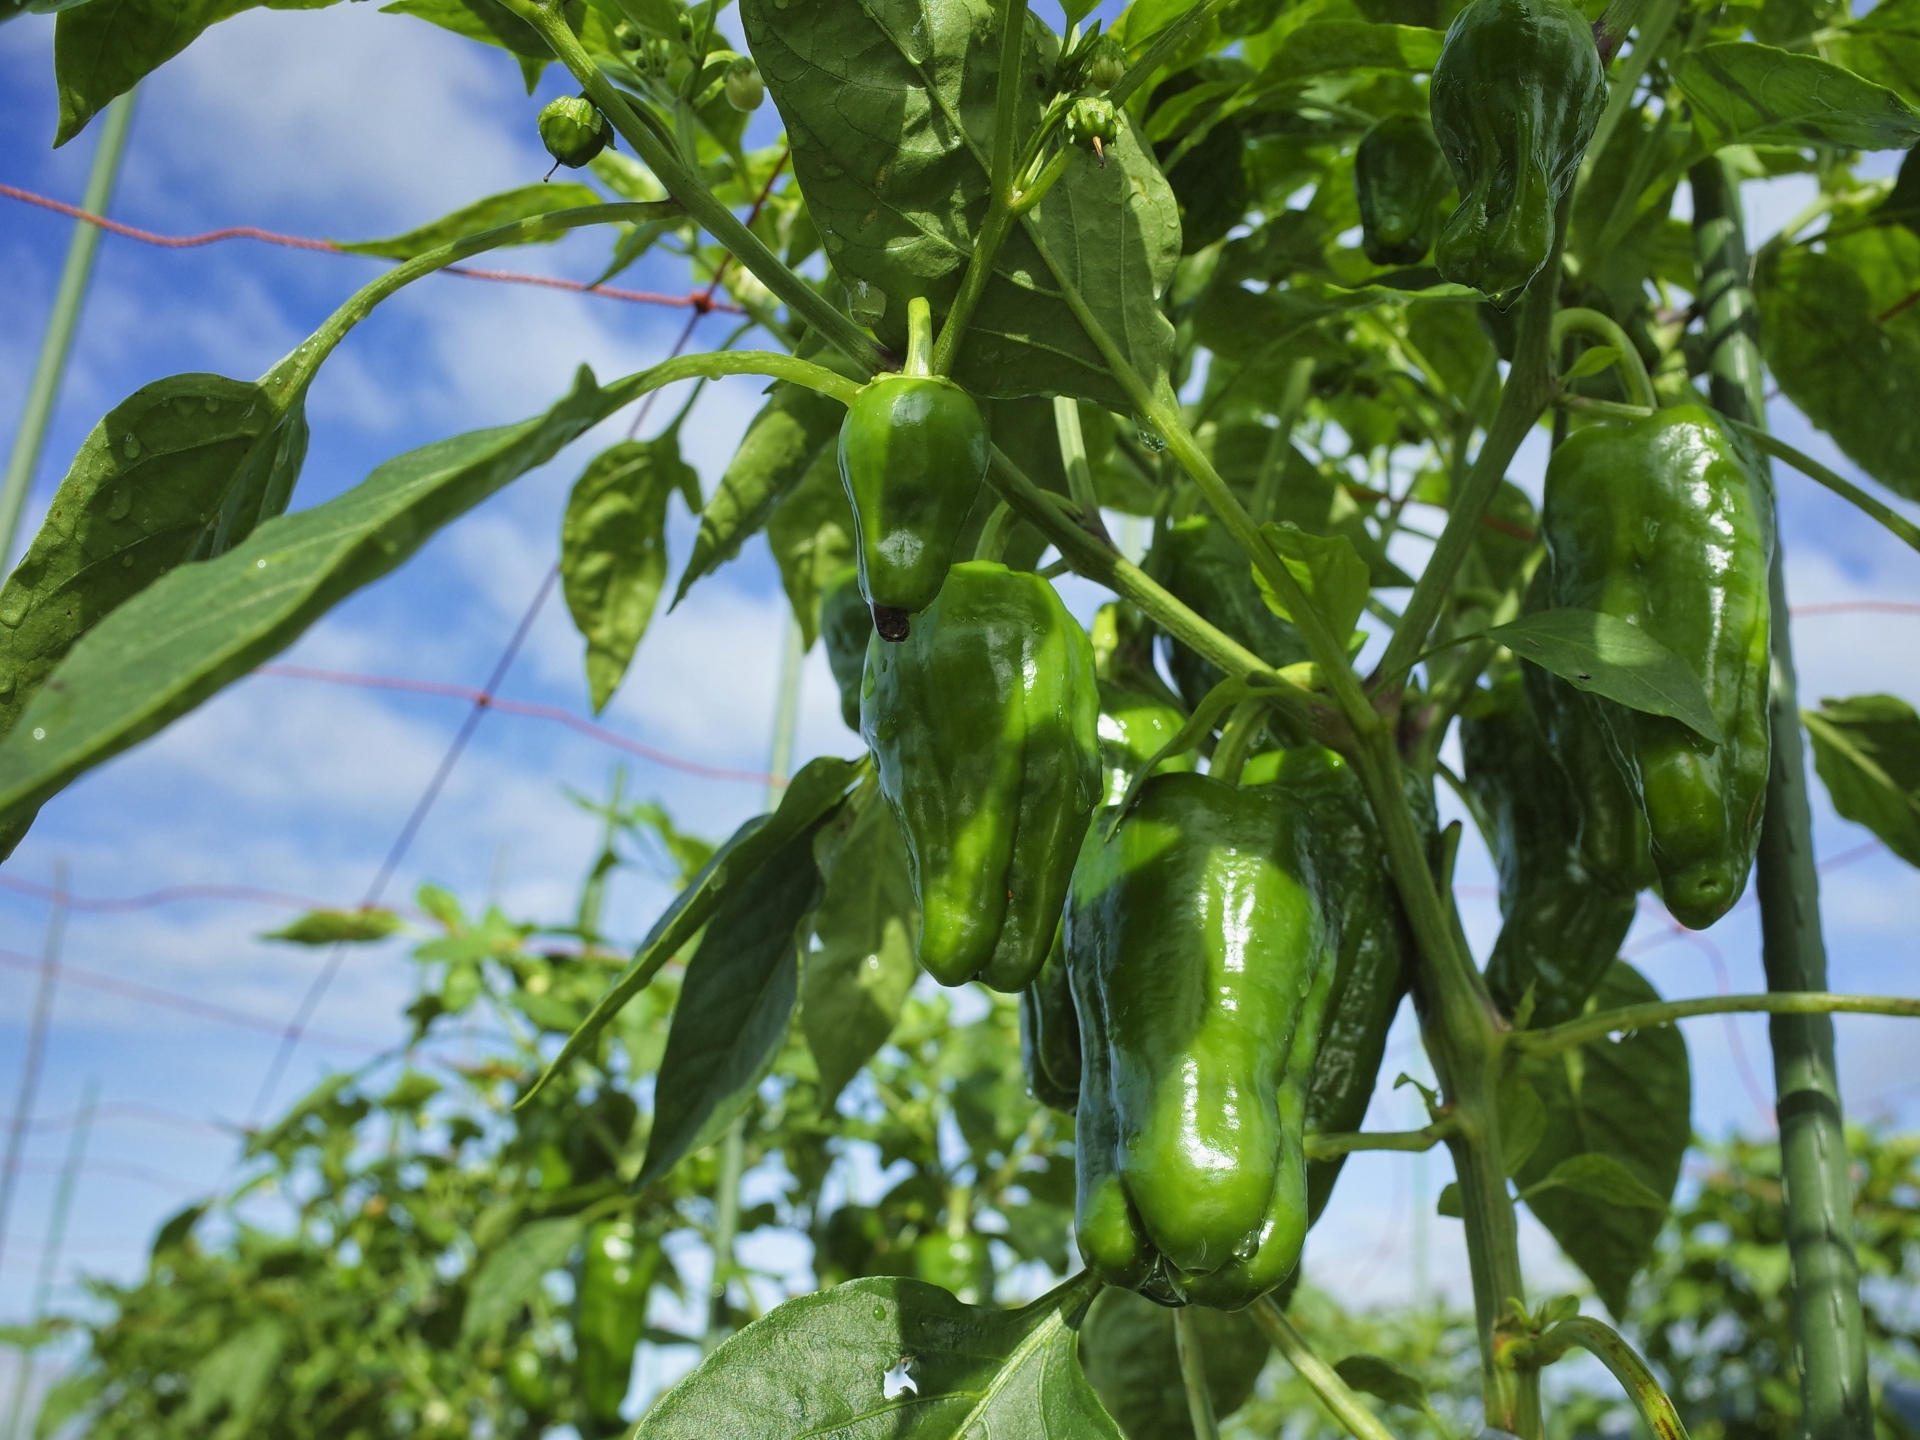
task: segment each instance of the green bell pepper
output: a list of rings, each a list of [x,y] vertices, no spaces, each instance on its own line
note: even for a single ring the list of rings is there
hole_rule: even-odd
[[[1354,155],[1354,184],[1361,217],[1364,253],[1376,265],[1414,266],[1427,256],[1439,225],[1441,207],[1451,184],[1448,166],[1426,120],[1414,115],[1395,115],[1378,121],[1361,139]]]
[[[1080,1034],[1064,960],[1064,932],[1059,930],[1039,975],[1020,993],[1019,1026],[1021,1054],[1029,1091],[1038,1102],[1067,1114],[1073,1114],[1077,1106],[1082,1059]]]
[[[577,1291],[575,1327],[576,1363],[584,1409],[596,1420],[616,1423],[630,1386],[634,1353],[645,1329],[647,1305],[660,1253],[629,1219],[598,1222],[588,1228]]]
[[[847,726],[857,733],[860,727],[860,696],[866,653],[873,631],[872,615],[859,588],[856,568],[849,567],[827,581],[822,590],[820,606],[820,633],[829,667],[839,691],[842,717]]]

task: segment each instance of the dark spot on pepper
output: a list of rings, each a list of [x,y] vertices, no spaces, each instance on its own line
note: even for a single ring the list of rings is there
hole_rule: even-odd
[[[907,611],[894,607],[874,605],[872,611],[875,628],[882,639],[892,643],[898,643],[907,639],[910,632],[910,617]]]

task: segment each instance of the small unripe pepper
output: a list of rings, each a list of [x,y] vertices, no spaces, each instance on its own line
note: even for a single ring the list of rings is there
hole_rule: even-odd
[[[645,1330],[647,1303],[659,1257],[658,1248],[640,1234],[631,1220],[597,1222],[588,1228],[576,1300],[575,1328],[578,1378],[585,1408],[597,1420],[616,1422],[630,1385],[634,1352]]]
[[[1542,522],[1550,569],[1548,595],[1554,607],[1599,611],[1640,627],[1695,670],[1724,739],[1717,747],[1679,720],[1583,695],[1603,722],[1611,751],[1642,809],[1662,897],[1677,921],[1700,929],[1724,915],[1743,893],[1757,844],[1770,757],[1768,710],[1771,507],[1763,482],[1716,416],[1700,406],[1679,406],[1630,424],[1594,426],[1576,433],[1555,452],[1548,468]]]
[[[1113,143],[1117,134],[1119,122],[1117,109],[1111,102],[1100,96],[1083,95],[1074,100],[1067,114],[1065,125],[1068,141],[1078,147],[1092,150],[1104,167],[1105,161],[1105,147]]]
[[[954,565],[936,599],[903,642],[870,641],[862,686],[861,731],[877,762],[880,787],[901,825],[920,916],[919,962],[938,982],[954,986],[976,978],[996,989],[1017,994],[1039,973],[1055,934],[1080,842],[1102,789],[1097,730],[1098,695],[1091,641],[1045,579],[986,560]]]
[[[1355,153],[1354,179],[1362,226],[1364,252],[1374,264],[1406,266],[1419,263],[1431,248],[1450,181],[1447,163],[1427,123],[1418,116],[1398,115],[1379,120],[1362,138]]]
[[[1110,35],[1103,34],[1096,39],[1087,57],[1085,73],[1089,84],[1096,89],[1104,91],[1118,83],[1128,69],[1128,58],[1125,48]]]
[[[1452,169],[1462,201],[1442,230],[1434,258],[1445,278],[1478,289],[1496,301],[1516,297],[1547,261],[1553,243],[1557,209],[1572,184],[1607,97],[1605,78],[1590,25],[1578,9],[1562,0],[1473,0],[1450,25],[1429,87],[1433,129]]]
[[[765,85],[755,62],[750,57],[740,56],[730,63],[724,79],[724,93],[729,106],[744,113],[759,109],[765,98]]]
[[[540,112],[537,124],[543,145],[558,164],[573,168],[584,167],[612,141],[612,129],[605,117],[585,95],[573,97],[562,97],[549,102]]]
[[[945,580],[955,544],[973,506],[989,464],[991,447],[987,424],[972,397],[952,381],[930,374],[931,318],[926,300],[916,296],[909,306],[910,346],[904,374],[876,376],[854,399],[841,428],[838,452],[841,476],[855,518],[860,590],[872,607],[877,634],[891,643],[906,639],[911,615],[931,606]]]

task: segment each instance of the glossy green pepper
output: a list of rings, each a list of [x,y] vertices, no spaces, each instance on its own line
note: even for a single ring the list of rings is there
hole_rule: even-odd
[[[1364,253],[1375,265],[1417,265],[1431,249],[1450,182],[1449,168],[1427,122],[1416,115],[1395,115],[1375,123],[1361,139],[1354,155],[1354,182],[1361,218]]]
[[[1101,1035],[1105,1043],[1084,1045],[1078,1115],[1076,1234],[1086,1264],[1104,1281],[1140,1291],[1159,1302],[1239,1309],[1282,1282],[1297,1264],[1306,1229],[1305,1108],[1315,1042],[1334,969],[1298,806],[1279,786],[1238,787],[1198,774],[1152,776],[1109,841],[1109,812],[1098,815],[1081,852],[1066,918],[1067,965],[1083,1035]]]
[[[907,638],[910,616],[931,606],[946,577],[955,545],[973,507],[989,464],[991,447],[988,426],[973,398],[951,381],[928,373],[931,327],[926,300],[917,296],[909,306],[910,340],[905,373],[875,377],[854,399],[841,426],[838,455],[841,477],[854,515],[860,589],[872,608],[878,635],[893,643]]]
[[[1099,700],[1091,642],[1045,579],[992,562],[968,561],[953,567],[938,598],[902,643],[869,643],[862,689],[862,734],[877,760],[880,788],[901,824],[921,918],[920,962],[941,984],[956,985],[974,979],[1013,994],[1034,980],[1051,945],[1082,836],[1102,791],[1097,722]]]
[[[1531,992],[1531,1025],[1537,1027],[1575,1018],[1612,963],[1636,913],[1636,894],[1592,873],[1583,859],[1581,836],[1585,814],[1598,804],[1617,812],[1617,818],[1594,817],[1600,826],[1633,832],[1637,809],[1606,755],[1592,756],[1612,786],[1585,799],[1568,779],[1526,697],[1518,669],[1506,673],[1461,719],[1460,735],[1465,781],[1492,830],[1488,837],[1497,867],[1503,923],[1486,966],[1487,986],[1503,1012],[1512,1017]]]
[[[1178,733],[1187,718],[1170,706],[1102,679],[1099,683],[1100,710],[1098,720],[1099,749],[1105,784],[1104,804],[1118,804],[1137,773]],[[1191,771],[1196,766],[1195,752],[1187,751],[1161,762],[1161,772]]]
[[[1553,245],[1557,212],[1572,183],[1607,98],[1605,78],[1591,27],[1579,9],[1563,0],[1472,0],[1450,25],[1430,85],[1432,127],[1453,173],[1462,200],[1442,230],[1434,258],[1443,277],[1478,289],[1498,302],[1517,296],[1546,263]]]
[[[584,167],[612,141],[612,129],[605,117],[585,94],[574,97],[561,97],[549,102],[539,113],[537,124],[542,143],[557,164],[573,168]]]
[[[1279,667],[1310,659],[1305,643],[1292,624],[1277,617],[1264,603],[1253,579],[1249,560],[1217,521],[1198,514],[1173,524],[1159,535],[1147,568],[1177,597],[1207,621],[1241,642],[1270,664]],[[1182,698],[1192,707],[1225,677],[1218,669],[1183,644],[1171,641],[1167,664]]]
[[[848,727],[857,733],[860,728],[860,694],[866,654],[873,631],[872,614],[860,592],[856,568],[849,567],[823,585],[820,606],[820,633],[831,672],[839,690],[842,716]]]
[[[1077,1106],[1081,1062],[1081,1040],[1064,958],[1064,930],[1058,931],[1041,972],[1021,994],[1019,1017],[1021,1056],[1029,1091],[1038,1102],[1067,1114],[1073,1114]]]
[[[1688,663],[1700,680],[1725,743],[1715,746],[1675,718],[1646,714],[1591,696],[1581,697],[1600,715],[1612,752],[1643,811],[1662,897],[1677,921],[1693,929],[1708,926],[1731,909],[1745,887],[1759,835],[1770,756],[1768,715],[1771,505],[1756,471],[1712,411],[1681,405],[1633,423],[1588,427],[1559,447],[1548,467],[1542,523],[1550,565],[1549,599],[1556,608],[1595,610],[1636,625]]]
[[[617,1422],[630,1385],[634,1353],[645,1328],[648,1301],[659,1256],[658,1248],[641,1235],[631,1220],[599,1221],[588,1228],[576,1300],[576,1361],[583,1406],[596,1421]]]
[[[1388,1035],[1410,983],[1414,944],[1363,789],[1345,758],[1321,746],[1308,744],[1251,756],[1241,777],[1244,785],[1278,783],[1303,814],[1320,894],[1335,949],[1334,973],[1313,1058],[1306,1103],[1307,1133],[1359,1131],[1374,1093]],[[1310,1226],[1323,1211],[1347,1157],[1341,1156],[1309,1162],[1307,1174],[1307,1221]],[[1430,851],[1437,828],[1430,786],[1407,774],[1406,791]]]

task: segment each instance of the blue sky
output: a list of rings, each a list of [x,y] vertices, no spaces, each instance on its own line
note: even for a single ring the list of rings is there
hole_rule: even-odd
[[[251,12],[217,27],[144,86],[113,216],[170,235],[235,225],[352,239],[395,233],[546,171],[532,122],[541,98],[527,99],[513,61],[416,21],[355,4],[318,12]],[[458,701],[255,676],[57,798],[0,875],[0,962],[39,955],[48,905],[8,883],[44,886],[63,862],[80,897],[128,897],[175,886],[241,885],[346,905],[358,900],[467,710]],[[275,1047],[274,1037],[71,983],[60,990],[39,1114],[0,1272],[0,1320],[24,1312],[66,1133],[57,1125],[96,1076],[106,1108],[79,1191],[58,1299],[72,1301],[77,1272],[131,1276],[159,1219],[231,1175],[232,1125],[245,1120]],[[314,440],[295,505],[335,496],[395,452],[544,410],[584,360],[605,379],[664,357],[686,313],[442,276],[415,285],[361,326],[322,371],[310,398]],[[195,369],[248,378],[265,370],[384,262],[235,243],[166,251],[107,235],[26,522],[31,531],[70,457],[101,414],[148,380]],[[589,455],[624,431],[624,416],[437,536],[409,567],[345,603],[281,659],[293,664],[479,686],[554,558],[565,493]],[[425,879],[521,916],[562,919],[598,840],[561,788],[601,792],[620,755],[554,723],[497,713],[487,716],[389,892],[402,901]],[[758,540],[652,630],[603,723],[636,740],[708,765],[764,768],[784,616],[772,563]],[[72,913],[64,959],[92,974],[167,989],[282,1024],[325,957],[255,938],[289,917],[286,906],[225,900]],[[1416,1166],[1408,1156],[1372,1156],[1350,1164],[1335,1213],[1311,1238],[1308,1269],[1355,1301],[1403,1298],[1410,1284]],[[1920,597],[1920,559],[1825,492],[1783,473],[1781,499],[1794,604]],[[1913,990],[1920,879],[1883,852],[1829,875],[1825,892],[1835,988],[1868,992]],[[83,188],[94,134],[53,152],[52,20],[34,15],[0,27],[0,181],[75,202]],[[0,440],[10,439],[71,227],[63,218],[0,197]],[[1920,700],[1920,617],[1846,615],[1796,623],[1805,697],[1886,691]],[[1761,989],[1756,920],[1745,909],[1697,941],[1667,943],[1657,906],[1641,921],[1639,965],[1669,995],[1712,992],[1717,953],[1734,990]],[[1764,1127],[1729,1036],[1770,1090],[1764,1023],[1690,1021],[1699,1131]],[[312,1025],[378,1047],[398,1037],[412,964],[395,944],[354,951]],[[1842,1080],[1853,1109],[1914,1120],[1920,1083],[1900,1021],[1841,1020]],[[544,607],[503,694],[588,714],[580,645],[556,596]],[[759,785],[705,780],[634,760],[629,793],[658,796],[690,827],[717,838],[761,806]],[[710,386],[683,437],[710,488],[760,397],[754,380]],[[806,667],[797,758],[856,750],[817,652]],[[27,973],[9,968],[0,987],[0,1105],[10,1104],[33,991]],[[556,245],[500,253],[490,264],[591,279],[605,240],[582,234]],[[1461,867],[1469,932],[1483,954],[1497,922],[1487,858],[1470,839]],[[612,895],[611,930],[637,935],[665,897],[659,879],[627,871]],[[1428,1220],[1434,1281],[1462,1292],[1466,1262],[1452,1221]],[[278,1090],[282,1104],[357,1052],[309,1042]],[[1784,181],[1750,200],[1756,240],[1805,203],[1805,188]],[[1817,849],[1831,858],[1869,839],[1817,796]],[[1772,420],[1785,437],[1854,475],[1833,447],[1782,404]],[[621,283],[679,293],[688,280],[664,258],[631,270]],[[1543,1287],[1557,1272],[1549,1241],[1530,1227],[1528,1248]],[[1373,1124],[1413,1124],[1404,1092],[1377,1100]],[[1545,447],[1530,442],[1514,475],[1535,490]],[[1384,1074],[1418,1066],[1410,1032],[1399,1037]],[[671,541],[677,570],[694,528],[677,507]],[[1426,1164],[1427,1209],[1447,1171],[1439,1155]],[[1084,614],[1098,597],[1077,582],[1068,597]]]

